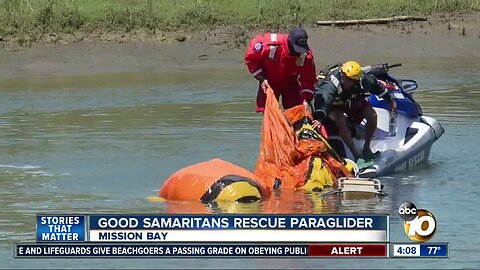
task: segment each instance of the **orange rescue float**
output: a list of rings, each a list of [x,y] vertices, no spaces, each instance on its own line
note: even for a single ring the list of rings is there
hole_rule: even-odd
[[[255,201],[267,196],[271,193],[260,180],[251,172],[241,167],[226,161],[219,159],[212,159],[212,160],[195,164],[182,169],[176,172],[167,179],[160,191],[160,197],[169,200],[199,200],[204,203],[211,203],[217,201],[231,201],[248,202]]]

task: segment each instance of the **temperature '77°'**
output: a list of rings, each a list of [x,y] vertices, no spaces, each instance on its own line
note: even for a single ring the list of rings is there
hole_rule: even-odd
[[[439,246],[432,246],[428,247],[428,254],[435,254],[442,248]]]

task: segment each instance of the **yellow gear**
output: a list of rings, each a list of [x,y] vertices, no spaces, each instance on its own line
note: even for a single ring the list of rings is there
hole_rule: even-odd
[[[354,61],[348,61],[342,65],[341,70],[348,78],[358,81],[361,77],[363,74],[360,64]]]
[[[248,198],[252,200],[260,200],[261,196],[260,192],[257,187],[254,186],[247,182],[243,181],[239,181],[230,184],[225,187],[216,197],[215,201],[239,201],[237,200]]]
[[[352,175],[356,177],[358,175],[359,169],[355,162],[352,160],[345,158],[344,161],[346,162],[345,166],[350,173],[352,173]]]
[[[318,189],[323,190],[328,187],[332,187],[334,183],[334,179],[332,173],[327,166],[324,165],[320,157],[311,157],[312,160],[310,164],[311,168],[309,170],[311,173],[305,177],[307,177],[306,182],[300,189],[304,190],[311,191],[315,190],[315,188],[320,188]]]

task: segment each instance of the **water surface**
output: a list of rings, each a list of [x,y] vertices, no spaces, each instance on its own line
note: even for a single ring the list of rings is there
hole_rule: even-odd
[[[218,157],[250,169],[254,167],[259,146],[261,118],[254,113],[255,83],[244,70],[211,71],[158,74],[147,72],[88,76],[11,78],[0,82],[1,101],[0,114],[0,237],[0,267],[11,268],[93,267],[217,268],[249,267],[290,268],[354,267],[437,268],[479,267],[480,227],[476,209],[479,193],[479,158],[478,135],[480,131],[480,63],[456,58],[405,63],[405,68],[395,71],[401,77],[416,79],[421,86],[415,96],[422,106],[425,114],[437,118],[446,129],[444,136],[434,145],[429,162],[413,171],[381,179],[389,196],[382,199],[340,202],[335,199],[323,201],[311,193],[287,192],[273,196],[270,200],[249,204],[221,204],[210,207],[197,203],[150,203],[145,198],[157,194],[164,180],[176,170],[194,163]],[[16,260],[12,258],[12,242],[34,241],[35,213],[192,213],[391,213],[391,241],[406,241],[396,210],[405,199],[434,213],[439,227],[433,240],[451,242],[451,259],[383,260],[267,259],[201,259],[173,260],[169,259],[61,260]]]

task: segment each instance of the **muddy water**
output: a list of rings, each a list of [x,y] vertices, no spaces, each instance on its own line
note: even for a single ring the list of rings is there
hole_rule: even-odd
[[[295,193],[274,195],[270,201],[248,204],[223,204],[210,207],[195,203],[150,203],[145,198],[156,194],[164,179],[179,168],[216,157],[250,168],[254,167],[259,143],[261,118],[253,113],[255,84],[244,70],[185,72],[168,74],[136,73],[94,76],[10,78],[0,82],[0,220],[0,267],[50,268],[55,267],[128,267],[205,268],[260,267],[264,268],[375,267],[426,268],[479,267],[478,248],[480,241],[478,212],[479,178],[478,135],[480,131],[480,63],[467,59],[440,59],[419,62],[403,63],[407,66],[394,72],[400,77],[416,79],[421,86],[415,96],[422,105],[425,114],[437,118],[446,129],[446,134],[434,145],[429,162],[414,171],[382,179],[389,196],[383,199],[339,202],[335,199],[321,201],[315,194]],[[290,259],[260,260],[60,260],[13,260],[12,255],[12,242],[33,241],[35,228],[34,213],[205,213],[209,212],[262,213],[320,213],[329,212],[352,213],[391,213],[391,241],[406,241],[396,210],[405,199],[436,214],[439,225],[434,241],[451,242],[451,258],[442,260],[297,260]]]

